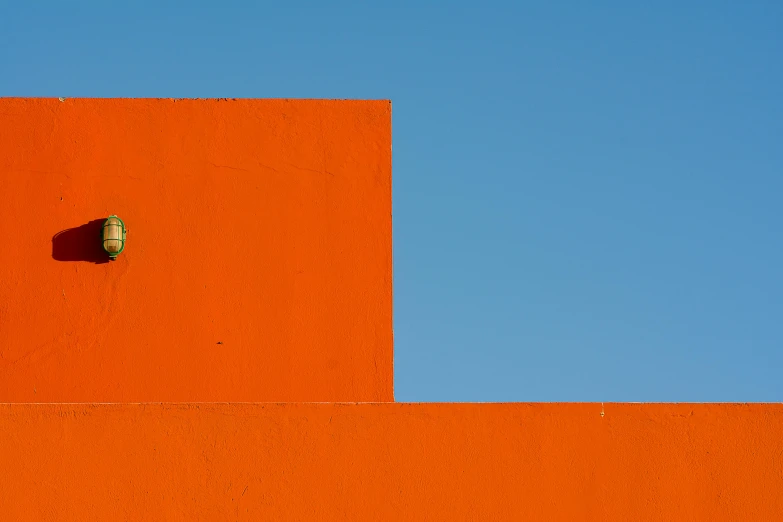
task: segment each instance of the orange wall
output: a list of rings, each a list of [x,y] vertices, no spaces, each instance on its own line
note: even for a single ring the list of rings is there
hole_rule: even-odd
[[[5,520],[55,519],[90,520],[414,520],[701,521],[783,521],[783,405],[475,404],[387,404],[101,405],[0,405],[0,512]]]
[[[22,402],[269,401],[393,401],[391,194],[391,121],[389,101],[94,99],[0,99],[0,350],[0,401]],[[96,263],[98,219],[117,213],[129,227],[127,250],[113,263]]]
[[[390,105],[385,101],[0,99],[0,322],[0,404],[0,426],[0,520],[613,520],[783,520],[783,405],[418,404],[366,403],[393,400]],[[102,218],[114,213],[125,219],[129,229],[127,250],[114,262],[104,262],[97,236]],[[312,401],[287,404],[260,401]]]

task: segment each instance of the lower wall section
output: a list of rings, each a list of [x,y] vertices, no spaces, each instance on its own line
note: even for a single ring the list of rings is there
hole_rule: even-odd
[[[0,512],[3,520],[401,520],[744,520],[783,520],[783,405],[484,404],[387,404],[15,405],[0,405]]]

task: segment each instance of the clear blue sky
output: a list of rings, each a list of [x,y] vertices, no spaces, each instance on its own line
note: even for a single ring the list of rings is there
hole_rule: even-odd
[[[247,3],[209,7],[193,1],[162,9],[157,2],[0,2],[0,96],[391,98],[393,102],[396,397],[406,401],[783,401],[783,26],[783,3],[778,0],[689,2],[450,2],[423,9],[392,1],[396,7],[358,7],[340,3],[298,10]]]

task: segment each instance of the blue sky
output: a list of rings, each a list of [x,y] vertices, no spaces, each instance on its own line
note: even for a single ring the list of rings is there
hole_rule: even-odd
[[[258,3],[202,3],[114,2],[0,2],[0,96],[391,98],[393,102],[396,398],[410,401],[783,401],[783,29],[783,1],[713,2],[446,2],[424,8],[398,1],[382,6],[321,2],[284,8]]]

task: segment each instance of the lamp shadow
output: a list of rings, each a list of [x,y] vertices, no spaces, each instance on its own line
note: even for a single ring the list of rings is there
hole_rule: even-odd
[[[101,238],[102,226],[105,219],[97,219],[75,228],[63,230],[54,235],[52,239],[52,258],[58,261],[83,261],[97,264],[108,263],[110,259],[107,253],[102,249]]]

